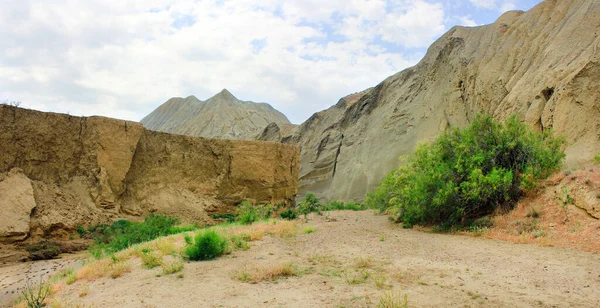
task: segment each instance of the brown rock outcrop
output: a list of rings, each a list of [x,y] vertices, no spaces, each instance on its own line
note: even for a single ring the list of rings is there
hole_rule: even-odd
[[[30,227],[30,216],[31,212],[35,206],[35,201],[31,181],[24,175],[20,169],[15,168],[5,175],[0,182],[0,241],[9,242],[25,239],[29,233]]]
[[[600,92],[597,87],[600,79],[600,2],[591,0],[556,1],[546,0],[527,12],[515,11],[505,13],[494,24],[477,27],[454,27],[431,46],[423,60],[416,65],[388,78],[351,104],[344,100],[327,110],[317,113],[297,128],[291,136],[280,140],[301,145],[300,194],[311,190],[323,199],[360,200],[391,170],[399,166],[399,157],[411,153],[418,143],[429,141],[448,128],[466,125],[479,113],[489,113],[500,121],[513,114],[540,130],[553,130],[567,139],[567,165],[576,165],[587,161],[600,152]]]
[[[124,215],[142,215],[156,211],[176,216],[187,222],[198,221],[209,224],[212,220],[207,213],[232,211],[235,205],[244,200],[259,202],[293,202],[297,189],[297,182],[299,149],[295,146],[266,142],[222,140],[180,136],[146,130],[138,123],[100,117],[75,117],[62,114],[47,113],[0,105],[0,175],[18,167],[32,192],[20,194],[30,196],[35,202],[31,221],[27,220],[30,233],[35,236],[61,235],[77,226],[105,222]],[[29,206],[17,206],[8,194],[0,194],[0,204],[24,213]],[[0,177],[0,187],[15,187],[13,173]],[[19,225],[18,239],[22,238],[25,228]],[[14,232],[0,237],[6,240],[14,238]],[[26,184],[20,185],[16,193],[28,189]],[[1,211],[0,221],[10,218]]]

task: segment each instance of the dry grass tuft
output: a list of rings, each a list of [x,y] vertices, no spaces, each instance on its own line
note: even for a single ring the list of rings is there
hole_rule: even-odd
[[[361,269],[368,268],[372,268],[373,266],[373,261],[371,257],[370,256],[364,257],[361,256],[361,257],[356,258],[354,263],[353,266],[353,267]]]
[[[287,263],[281,264],[259,266],[255,266],[247,267],[234,273],[234,278],[240,281],[250,283],[256,283],[266,281],[273,281],[283,277],[288,277],[297,276],[298,272],[295,266],[291,263]]]

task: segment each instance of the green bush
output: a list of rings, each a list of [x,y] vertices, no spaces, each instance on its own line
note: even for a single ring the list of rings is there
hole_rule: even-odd
[[[187,246],[185,250],[185,253],[189,259],[193,261],[206,260],[211,260],[216,258],[220,256],[226,252],[228,248],[228,241],[223,237],[214,231],[210,230],[205,232],[204,232],[197,235],[193,243]]]
[[[438,225],[445,229],[459,225],[464,226],[476,219],[492,213],[498,206],[510,204],[521,196],[523,191],[535,188],[538,180],[547,176],[560,167],[565,156],[562,149],[564,139],[553,137],[551,132],[536,133],[513,116],[502,123],[495,123],[490,116],[478,116],[471,125],[463,129],[456,128],[446,132],[431,144],[420,145],[404,166],[392,171],[373,192],[367,195],[367,206],[385,208],[407,227],[417,224],[424,225]]]
[[[312,192],[307,192],[304,199],[298,206],[298,211],[306,217],[309,213],[315,212],[321,215],[321,211],[322,205],[319,200]]]
[[[358,203],[352,202],[346,203],[339,201],[331,201],[322,206],[322,210],[324,211],[341,210],[345,210],[360,211],[369,209],[369,208],[366,203]]]
[[[243,201],[240,205],[238,211],[238,221],[242,223],[243,224],[251,224],[259,220],[260,219],[258,211],[256,207],[255,207],[250,203],[246,201]]]
[[[298,211],[292,208],[289,208],[283,211],[279,214],[281,218],[288,220],[293,220],[298,218]]]
[[[87,228],[89,232],[93,232],[96,235],[95,240],[96,243],[90,247],[90,252],[96,257],[101,257],[104,255],[114,253],[135,244],[152,240],[159,237],[188,231],[195,230],[197,227],[189,226],[175,226],[180,223],[178,219],[161,215],[150,214],[143,222],[133,222],[125,220],[119,220],[108,226],[104,225]]]

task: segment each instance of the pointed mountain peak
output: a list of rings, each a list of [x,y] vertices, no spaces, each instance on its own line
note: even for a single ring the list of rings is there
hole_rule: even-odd
[[[223,90],[211,98],[219,98],[228,101],[237,101],[237,98],[226,89],[223,89]]]

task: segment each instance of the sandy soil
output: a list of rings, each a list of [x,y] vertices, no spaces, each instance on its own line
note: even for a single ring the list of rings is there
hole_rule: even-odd
[[[378,216],[369,211],[361,212],[330,212],[329,217],[313,216],[294,238],[265,237],[263,240],[252,242],[250,250],[238,251],[214,261],[185,263],[181,278],[176,274],[157,277],[160,272],[159,268],[148,270],[134,263],[133,271],[115,279],[101,278],[91,281],[78,281],[60,291],[56,296],[64,306],[77,305],[99,307],[372,307],[377,305],[382,297],[393,297],[403,304],[405,296],[410,307],[597,307],[600,299],[600,254],[568,249],[511,243],[487,239],[403,229],[398,225],[388,222],[387,216]],[[269,267],[292,262],[301,274],[296,277],[279,279],[273,282],[245,283],[234,278],[240,270],[257,266]],[[307,235],[301,231],[308,226],[313,227],[316,231]]]
[[[41,280],[45,280],[63,269],[70,268],[77,269],[82,265],[82,261],[87,257],[87,253],[82,252],[75,254],[63,254],[60,259],[29,262],[8,263],[0,266],[0,307],[9,307],[15,298],[22,293],[28,282],[31,286],[39,284]]]

